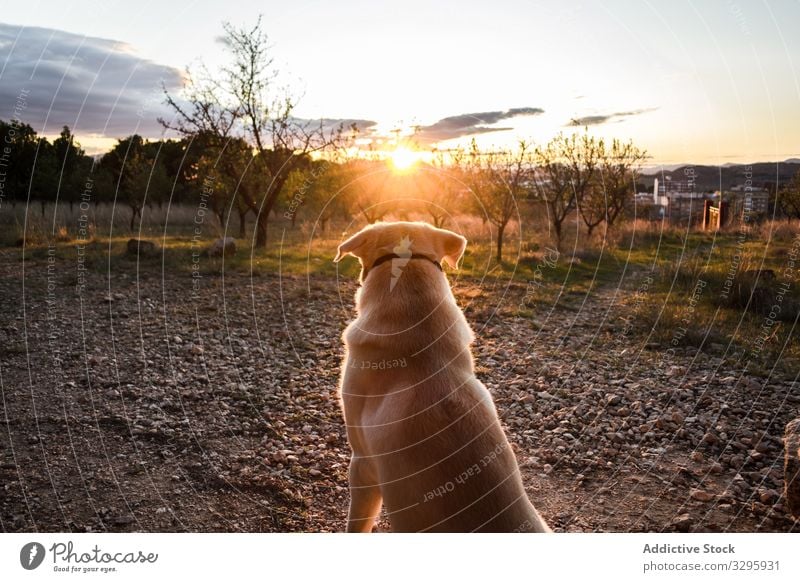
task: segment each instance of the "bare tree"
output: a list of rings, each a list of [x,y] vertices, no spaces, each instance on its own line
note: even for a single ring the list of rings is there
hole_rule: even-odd
[[[559,134],[544,146],[535,148],[533,157],[537,166],[530,184],[535,195],[547,205],[548,217],[559,249],[563,238],[563,223],[573,210],[577,209],[588,228],[594,228],[604,218],[597,219],[592,210],[594,206],[589,204],[585,210],[582,205],[588,198],[593,188],[593,182],[599,159],[600,143],[586,132],[567,136]]]
[[[602,212],[607,229],[612,227],[617,219],[623,212],[627,204],[632,200],[636,190],[636,183],[641,164],[647,158],[647,153],[634,145],[632,141],[624,142],[614,138],[610,147],[601,147],[597,177],[595,181],[599,190],[603,192],[602,201]],[[601,201],[593,196],[592,203]],[[582,205],[587,207],[587,202]]]
[[[340,126],[327,128],[322,120],[315,122],[304,121],[292,116],[298,100],[289,91],[278,84],[278,74],[271,56],[271,48],[260,17],[253,26],[240,28],[228,23],[223,23],[224,35],[222,40],[229,54],[230,62],[217,74],[211,74],[203,67],[196,81],[190,84],[186,97],[189,105],[184,105],[178,100],[167,94],[167,102],[175,112],[175,121],[164,123],[185,133],[198,134],[211,134],[224,141],[241,129],[249,139],[254,151],[258,168],[263,175],[263,185],[259,190],[239,189],[238,195],[245,206],[256,214],[255,246],[266,247],[269,212],[277,211],[276,203],[291,172],[301,166],[312,153],[341,143],[344,128]]]
[[[442,228],[446,223],[452,214],[457,211],[462,204],[466,188],[463,177],[458,170],[463,166],[464,151],[453,151],[447,157],[443,151],[435,151],[430,164],[424,171],[420,177],[423,196],[423,209],[430,217],[435,227]]]
[[[187,68],[186,74],[187,82],[183,89],[184,99],[178,100],[162,85],[166,104],[174,111],[174,116],[170,119],[159,117],[158,122],[167,129],[176,131],[186,137],[201,137],[205,143],[216,142],[220,146],[233,135],[234,129],[241,115],[241,107],[229,99],[230,95],[220,83],[218,79],[202,64],[195,73]]]
[[[287,90],[277,86],[277,74],[270,52],[271,48],[260,17],[252,28],[238,28],[229,23],[223,25],[225,36],[223,40],[232,57],[232,63],[223,70],[224,83],[240,109],[243,122],[256,150],[258,159],[266,175],[267,183],[261,196],[246,197],[245,201],[256,214],[256,246],[265,247],[267,243],[267,225],[269,213],[273,210],[291,171],[304,164],[310,154],[341,142],[343,127],[326,130],[322,120],[317,124],[300,120],[292,116],[298,100]]]
[[[498,262],[502,261],[503,246],[506,228],[511,220],[518,211],[518,201],[527,195],[527,184],[530,174],[530,144],[520,140],[516,149],[509,151],[495,151],[485,152],[480,150],[473,139],[469,152],[463,158],[463,174],[473,196],[476,210],[497,229],[496,258]]]
[[[369,225],[380,220],[387,214],[396,209],[396,202],[391,196],[389,180],[390,174],[385,161],[361,159],[357,158],[346,161],[342,166],[343,181],[342,192],[351,211],[359,213]]]

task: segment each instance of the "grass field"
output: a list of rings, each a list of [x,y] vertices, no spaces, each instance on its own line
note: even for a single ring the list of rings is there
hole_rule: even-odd
[[[568,307],[599,287],[613,286],[624,294],[626,333],[643,334],[649,342],[671,349],[691,347],[720,353],[738,360],[744,359],[754,371],[767,372],[774,365],[789,370],[800,366],[796,324],[800,307],[796,264],[800,247],[800,226],[776,221],[710,233],[639,220],[622,224],[607,235],[588,240],[573,229],[558,251],[548,236],[541,217],[525,218],[521,237],[519,222],[513,222],[507,232],[503,263],[495,261],[492,228],[471,216],[458,216],[445,226],[463,233],[470,242],[457,277],[467,280],[526,286],[526,301],[514,308],[515,315],[532,316],[534,306],[557,304]],[[253,248],[251,238],[237,240],[237,254],[220,258],[201,256],[202,251],[218,236],[231,236],[234,228],[224,228],[213,215],[205,215],[198,227],[196,210],[188,205],[147,209],[133,234],[128,227],[129,210],[108,205],[93,206],[88,218],[90,228],[80,231],[81,209],[62,206],[55,216],[51,204],[42,209],[36,204],[26,213],[24,207],[6,208],[1,217],[4,246],[20,245],[24,235],[25,260],[46,261],[50,253],[64,260],[81,260],[86,268],[101,272],[118,269],[172,276],[213,275],[230,272],[258,275],[274,273],[295,277],[356,278],[359,266],[354,259],[333,264],[337,245],[362,224],[335,222],[324,233],[311,221],[299,222],[295,229],[283,217],[272,218],[267,249]],[[152,256],[135,256],[126,252],[127,241],[133,237],[155,242],[160,250]],[[252,219],[246,229],[252,234]]]

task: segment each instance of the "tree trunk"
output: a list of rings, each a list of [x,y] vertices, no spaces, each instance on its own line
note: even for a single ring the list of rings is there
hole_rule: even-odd
[[[561,252],[562,234],[562,222],[555,220],[553,220],[553,226],[555,235],[557,251]]]
[[[246,231],[245,233],[246,225],[246,218],[247,210],[242,211],[244,210],[238,209],[239,219],[239,238],[242,239],[246,238]]]
[[[137,207],[132,207],[132,214],[130,222],[130,228],[131,232],[133,232],[135,227],[135,220],[138,215],[141,219],[141,209]]]
[[[497,258],[498,263],[502,263],[502,255],[503,243],[504,231],[506,224],[498,226],[497,249],[496,260]]]
[[[45,204],[46,204],[44,200],[42,200],[41,202],[40,200],[41,216],[44,217],[45,215]]]
[[[267,237],[268,217],[270,209],[262,209],[262,212],[257,214],[256,227],[256,237],[255,246],[258,248],[267,248]]]
[[[294,213],[293,211],[291,214],[291,229],[294,230],[296,225],[297,212],[296,209]]]
[[[321,218],[320,221],[321,228],[321,232],[324,234],[326,231],[326,229],[327,223],[329,219],[327,218]]]
[[[255,247],[262,248],[267,248],[267,240],[268,220],[270,212],[275,211],[277,217],[277,212],[276,203],[286,181],[291,167],[282,174],[272,180],[270,187],[263,202],[260,207],[257,207],[254,200],[248,199],[247,203],[256,215],[256,236]]]

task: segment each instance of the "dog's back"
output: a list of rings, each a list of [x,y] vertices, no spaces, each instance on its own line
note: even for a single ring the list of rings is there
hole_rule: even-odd
[[[355,454],[372,465],[393,531],[549,531],[525,494],[513,451],[504,435],[488,390],[475,378],[470,346],[473,335],[454,299],[447,280],[429,261],[408,261],[399,280],[388,266],[373,270],[359,293],[359,317],[344,332],[348,350],[342,393],[349,438]],[[403,362],[390,368],[373,362]]]

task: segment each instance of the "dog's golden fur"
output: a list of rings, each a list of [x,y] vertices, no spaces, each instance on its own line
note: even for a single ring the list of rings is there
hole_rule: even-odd
[[[342,244],[335,260],[352,253],[362,264],[362,286],[356,294],[357,316],[343,334],[346,350],[340,389],[348,437],[353,452],[350,467],[351,500],[346,530],[370,532],[383,503],[393,531],[498,531],[550,531],[524,492],[515,456],[503,432],[489,391],[476,379],[470,347],[474,336],[452,293],[446,277],[430,260],[419,260],[419,255],[455,266],[465,250],[466,238],[423,223],[395,222],[369,226]],[[403,239],[417,258],[398,258],[382,263],[364,274],[379,257],[394,253]]]

